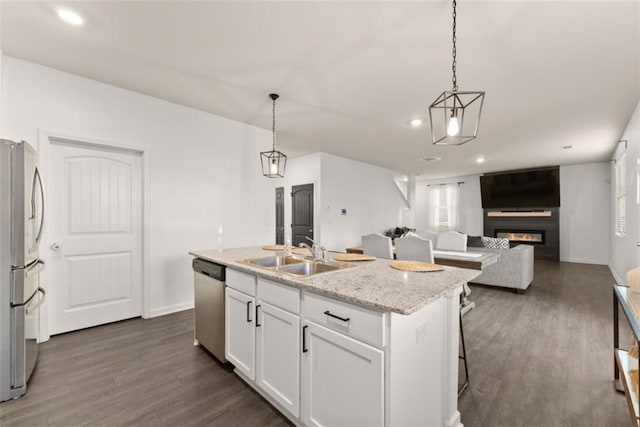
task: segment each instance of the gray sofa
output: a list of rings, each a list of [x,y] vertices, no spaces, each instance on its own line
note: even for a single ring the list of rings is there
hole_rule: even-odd
[[[497,262],[483,270],[480,276],[474,279],[472,283],[512,288],[519,293],[524,293],[533,280],[534,274],[534,247],[530,245],[521,244],[509,249],[496,249],[481,247],[468,247],[467,252],[489,252],[498,254],[499,258]]]

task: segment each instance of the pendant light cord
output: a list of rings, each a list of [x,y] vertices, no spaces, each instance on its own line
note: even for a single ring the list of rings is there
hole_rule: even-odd
[[[276,98],[273,98],[272,118],[272,124],[273,144],[273,150],[275,153],[276,141],[276,135],[275,120],[276,120],[275,116],[275,112]]]
[[[457,64],[456,59],[457,52],[456,49],[456,8],[457,4],[456,0],[453,0],[453,10],[452,15],[453,21],[452,40],[453,44],[452,55],[453,60],[452,63],[452,76],[453,90],[454,92],[458,90],[457,82],[456,69]]]

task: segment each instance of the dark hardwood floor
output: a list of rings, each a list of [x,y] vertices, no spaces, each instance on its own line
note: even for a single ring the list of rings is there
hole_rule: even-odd
[[[607,267],[603,266],[536,261],[536,279],[524,296],[507,290],[473,286],[472,298],[478,305],[464,317],[471,383],[458,402],[463,423],[468,426],[626,426],[630,423],[624,395],[614,392],[612,344],[612,277]],[[1,427],[51,425],[167,425],[276,426],[289,424],[273,408],[234,375],[193,344],[192,310],[148,320],[135,319],[57,336],[41,346],[41,356],[25,397],[0,404],[0,423]]]
[[[518,295],[510,291],[487,287],[472,286],[471,298],[478,305],[463,318],[470,374],[470,387],[459,398],[459,408],[464,426],[629,426],[630,419],[624,395],[616,392],[613,383],[613,320],[612,285],[615,281],[606,266],[544,261],[535,261],[535,280],[524,295]],[[628,337],[628,327],[621,321],[621,337]]]

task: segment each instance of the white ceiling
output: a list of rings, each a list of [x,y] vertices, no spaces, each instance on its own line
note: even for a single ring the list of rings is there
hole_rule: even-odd
[[[277,105],[278,148],[290,156],[322,151],[430,178],[539,166],[608,160],[640,96],[640,1],[458,1],[458,82],[461,90],[485,90],[486,94],[478,138],[463,146],[432,146],[428,125],[416,130],[406,123],[413,117],[426,117],[428,105],[451,84],[451,5],[449,1],[264,2],[109,1],[37,2],[3,0],[1,21],[3,53],[268,129],[271,125],[271,101],[267,95],[272,91],[282,95]],[[86,17],[83,27],[70,27],[55,16],[55,7],[66,4]],[[440,156],[442,161],[426,163],[418,159],[431,156]],[[480,154],[487,159],[481,166],[474,161]]]

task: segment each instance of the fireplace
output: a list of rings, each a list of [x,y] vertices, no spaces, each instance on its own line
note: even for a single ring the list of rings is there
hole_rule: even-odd
[[[510,242],[515,244],[520,243],[524,243],[544,245],[545,243],[545,230],[532,230],[502,229],[496,229],[494,232],[494,236],[498,238],[507,238]]]
[[[484,209],[484,236],[502,237],[509,239],[509,246],[513,247],[522,244],[535,246],[534,254],[536,259],[552,260],[559,261],[559,207],[540,209],[513,208],[509,209]]]

